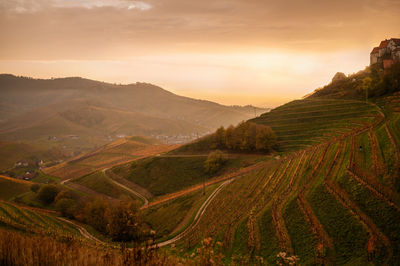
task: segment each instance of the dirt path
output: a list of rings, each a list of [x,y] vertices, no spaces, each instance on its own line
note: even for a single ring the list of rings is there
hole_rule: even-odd
[[[117,185],[118,186],[133,194],[138,197],[143,201],[143,206],[141,207],[147,207],[149,204],[149,200],[142,194],[141,193],[130,188],[125,185],[118,182],[114,179],[110,177],[107,173],[107,171],[111,168],[106,168],[102,170],[103,174],[107,177],[109,177],[110,181]]]
[[[99,244],[101,244],[105,245],[105,243],[89,233],[85,228],[80,225],[76,223],[66,219],[62,217],[57,217],[58,219],[62,221],[70,224],[76,227],[81,234],[83,236],[88,239],[93,241]]]
[[[191,230],[197,225],[200,219],[204,214],[207,208],[211,202],[222,189],[224,187],[233,181],[235,179],[229,179],[222,183],[219,187],[215,189],[213,193],[207,198],[198,211],[193,221],[184,231],[173,238],[171,239],[157,244],[158,247],[162,247],[173,243],[181,239],[182,238]]]
[[[64,184],[72,180],[74,178],[70,178],[65,180],[64,180],[59,183],[62,185],[66,185]]]

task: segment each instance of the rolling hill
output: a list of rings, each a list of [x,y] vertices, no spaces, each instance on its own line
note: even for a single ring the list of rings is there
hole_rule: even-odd
[[[83,153],[59,164],[42,169],[47,174],[58,177],[62,179],[70,179],[80,177],[98,170],[102,170],[117,165],[126,163],[135,160],[156,154],[165,152],[175,148],[177,145],[162,144],[150,138],[140,137],[126,137],[117,140],[86,153]]]
[[[297,256],[301,265],[396,265],[400,258],[400,201],[400,184],[399,180],[400,162],[399,92],[391,92],[371,98],[367,103],[352,97],[358,94],[347,87],[340,89],[351,93],[339,95],[330,86],[321,90],[315,95],[286,104],[256,118],[252,122],[270,125],[277,133],[282,151],[281,158],[266,158],[262,168],[245,175],[234,178],[218,192],[203,212],[201,218],[186,229],[182,236],[174,241],[177,248],[188,252],[201,246],[202,240],[210,236],[215,251],[224,254],[226,263],[232,263],[239,256],[245,256],[250,263],[257,263],[261,256],[266,264],[276,264],[277,255],[286,257]]]
[[[151,136],[167,143],[183,143],[214,130],[221,125],[235,124],[254,116],[254,107],[225,106],[213,102],[193,99],[176,95],[152,84],[140,83],[125,85],[119,85],[79,78],[64,78],[44,80],[13,76],[8,74],[1,74],[0,79],[0,140],[9,143],[22,142],[38,148],[42,153],[49,150],[56,150],[59,154],[56,159],[74,156],[82,152],[86,152],[122,137],[136,135]],[[266,110],[255,108],[258,113]],[[18,159],[29,159],[19,156],[13,163]],[[10,168],[10,163],[3,163]],[[13,154],[11,148],[8,153]]]
[[[333,83],[306,98],[288,103],[250,121],[272,127],[277,134],[279,145],[279,156],[268,156],[261,154],[240,154],[233,154],[238,157],[226,163],[232,169],[218,177],[209,179],[202,194],[204,176],[208,178],[203,171],[204,155],[169,153],[122,164],[107,171],[98,171],[78,177],[73,183],[85,186],[100,194],[114,198],[131,193],[128,189],[121,190],[122,179],[142,187],[142,195],[151,199],[148,204],[144,203],[141,209],[145,224],[156,231],[153,236],[160,247],[168,246],[175,256],[187,258],[198,256],[198,252],[208,247],[208,258],[221,260],[226,264],[261,264],[274,265],[282,256],[289,262],[298,260],[297,265],[397,265],[400,260],[400,150],[400,86],[382,94],[370,89],[377,94],[366,101],[360,99],[362,93],[352,86],[355,76],[340,80],[340,85]],[[71,165],[83,163],[104,167],[103,163],[109,154],[107,150],[135,151],[136,139],[128,139],[134,142],[126,146],[113,145],[71,161]],[[358,74],[364,78],[374,74],[367,71]],[[398,84],[398,75],[392,77],[391,84]],[[65,172],[61,163],[60,172]],[[158,196],[151,200],[152,194]]]
[[[1,126],[0,138],[10,138],[27,139],[39,139],[43,137],[76,134],[103,137],[109,135],[123,134],[128,135],[162,135],[203,133],[222,125],[234,124],[242,120],[246,120],[254,115],[254,107],[225,106],[208,101],[193,99],[176,95],[157,86],[145,83],[138,83],[126,85],[117,85],[80,78],[65,78],[46,80],[33,79],[4,74],[0,78],[0,94]],[[259,114],[264,109],[258,109]],[[22,132],[28,130],[30,134]]]

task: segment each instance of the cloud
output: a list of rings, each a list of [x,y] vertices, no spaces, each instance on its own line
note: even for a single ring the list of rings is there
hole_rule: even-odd
[[[0,1],[0,30],[2,37],[0,44],[0,59],[118,59],[143,54],[162,54],[180,52],[208,53],[229,52],[268,52],[278,50],[285,50],[307,52],[317,52],[356,49],[369,49],[382,39],[392,37],[399,37],[400,14],[400,2],[396,0],[338,0],[334,1],[296,0],[208,0],[198,1],[176,0],[16,0]]]
[[[118,9],[125,9],[130,10],[135,9],[143,11],[151,9],[153,7],[147,3],[142,1],[128,0],[9,0],[5,1],[0,1],[0,10],[7,12],[24,13],[33,13],[45,10],[51,8],[79,8],[90,9],[106,7],[110,7]]]
[[[129,4],[128,9],[129,10],[134,9],[138,9],[143,11],[151,9],[153,7],[149,4],[144,2],[138,1],[131,1],[133,2]]]
[[[244,91],[248,88],[258,94],[265,89],[265,94],[273,93],[273,87],[281,92],[285,88],[306,88],[310,90],[329,81],[336,71],[352,72],[361,69],[368,63],[370,50],[385,38],[400,37],[400,0],[394,0],[230,0],[54,0],[0,0],[0,70],[17,73],[26,65],[25,74],[34,73],[38,67],[34,64],[23,63],[28,60],[54,62],[54,64],[41,66],[43,77],[52,72],[55,66],[59,66],[58,75],[81,75],[101,79],[114,74],[110,79],[115,81],[134,80],[150,81],[171,88],[206,88]],[[128,64],[122,64],[119,68],[112,64],[100,64],[102,60],[114,61],[133,60]],[[178,58],[178,54],[188,54],[187,59]],[[239,58],[234,55],[244,55]]]
[[[118,0],[54,0],[54,6],[62,8],[73,7],[81,7],[89,9],[95,8],[106,7],[112,7],[120,9],[126,9],[130,10],[133,9],[144,10],[148,10],[152,7],[150,4],[140,1]]]

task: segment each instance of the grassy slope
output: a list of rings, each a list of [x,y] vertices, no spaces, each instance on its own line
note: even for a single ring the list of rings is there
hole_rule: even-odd
[[[61,150],[50,145],[46,146],[38,145],[34,145],[21,142],[0,141],[0,170],[6,170],[14,167],[15,163],[21,160],[25,160],[29,162],[30,165],[34,165],[38,161],[42,160],[46,162],[52,161],[60,159],[65,158],[65,154]]]
[[[195,215],[198,209],[204,201],[210,194],[215,188],[215,186],[211,186],[206,189],[206,193],[204,196],[202,191],[197,191],[160,205],[154,206],[144,211],[144,218],[145,222],[151,226],[156,232],[156,238],[164,238],[169,235],[173,232],[177,232],[176,230],[178,227],[183,228],[190,222],[193,215]]]
[[[198,184],[215,176],[223,174],[227,172],[238,170],[239,168],[248,166],[266,158],[262,156],[239,156],[229,157],[221,169],[217,173],[213,174],[205,173],[204,164],[207,156],[157,157],[152,157],[136,161],[130,164],[112,168],[113,172],[147,189],[156,196],[167,194]]]
[[[0,178],[0,199],[7,200],[8,200],[19,195],[27,192],[30,191],[30,185],[22,183],[16,182],[6,179]]]
[[[147,189],[156,196],[167,194],[201,182],[205,179],[211,178],[211,175],[207,174],[204,169],[204,164],[206,157],[153,157],[151,158],[145,159],[132,163],[130,170],[126,178],[135,183]],[[118,169],[113,171],[117,174],[119,174]]]
[[[93,190],[98,192],[109,196],[115,198],[119,198],[123,195],[131,196],[130,195],[132,194],[127,191],[113,183],[102,171],[98,171],[93,173],[79,178],[73,181],[77,183],[85,186]]]
[[[165,152],[175,147],[172,145],[165,145],[159,144],[154,140],[144,137],[128,137],[110,143],[95,150],[75,157],[66,162],[65,162],[43,170],[48,174],[62,178],[76,178],[90,173],[99,170],[128,162],[134,160],[135,158],[148,156]]]

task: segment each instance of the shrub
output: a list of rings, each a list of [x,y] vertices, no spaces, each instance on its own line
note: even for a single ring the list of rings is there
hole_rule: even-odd
[[[97,230],[103,233],[107,233],[107,230],[106,211],[109,207],[109,204],[105,201],[103,199],[99,198],[92,202],[89,202],[86,206],[84,210],[84,219],[86,223],[90,225]]]
[[[69,218],[73,218],[76,210],[76,204],[75,200],[66,198],[59,199],[61,200],[56,201],[56,206],[57,210],[61,212],[62,215]]]
[[[55,198],[55,200],[54,200],[56,203],[62,199],[73,199],[73,196],[72,195],[69,191],[63,190],[60,192],[59,192]]]
[[[127,242],[131,241],[135,242],[139,242],[142,238],[142,232],[140,228],[139,214],[136,205],[131,202],[121,202],[108,209],[107,208],[106,217],[108,221],[107,227],[107,231],[109,235],[113,241]]]
[[[59,192],[59,189],[54,185],[46,185],[42,187],[41,187],[39,191],[38,192],[38,199],[42,201],[42,202],[46,204],[50,204],[52,203]]]
[[[217,150],[212,152],[208,155],[207,161],[206,159],[205,164],[205,168],[206,172],[211,174],[215,173],[219,170],[220,170],[223,164],[225,163],[226,159],[224,156],[224,154],[219,150]]]
[[[40,188],[40,185],[38,184],[35,184],[31,185],[30,189],[35,193],[37,193]]]

